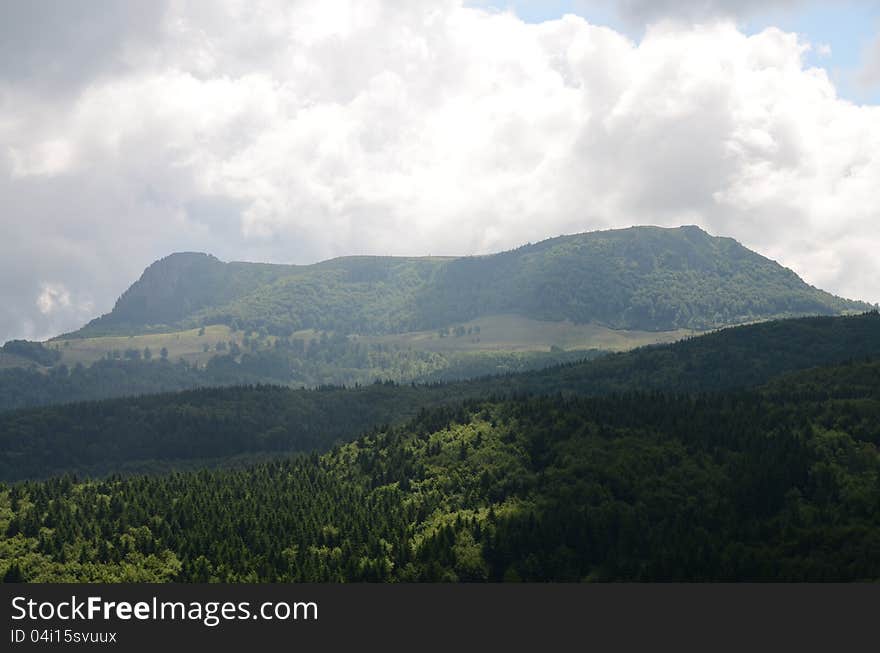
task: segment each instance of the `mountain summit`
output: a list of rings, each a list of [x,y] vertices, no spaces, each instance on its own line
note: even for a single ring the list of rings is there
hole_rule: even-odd
[[[218,324],[282,335],[309,328],[346,333],[379,334],[435,329],[493,314],[514,314],[540,320],[598,324],[612,328],[663,331],[685,328],[702,330],[759,320],[802,315],[831,315],[870,310],[870,304],[843,299],[809,285],[790,270],[728,238],[712,236],[696,226],[669,228],[643,226],[557,237],[493,255],[439,258],[353,256],[302,266],[236,262],[226,263],[204,253],[177,253],[153,263],[119,299],[112,312],[92,321],[73,336],[116,335],[162,331]]]

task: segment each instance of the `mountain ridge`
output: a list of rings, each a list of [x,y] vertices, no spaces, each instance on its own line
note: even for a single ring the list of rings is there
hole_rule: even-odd
[[[113,310],[65,337],[137,334],[220,324],[283,336],[304,328],[359,334],[382,334],[441,328],[489,314],[511,313],[548,321],[594,322],[614,329],[673,330],[677,328],[710,329],[758,320],[818,314],[831,315],[871,310],[870,304],[835,296],[805,283],[795,272],[727,237],[712,236],[693,224],[675,228],[643,226],[559,236],[499,253],[465,257],[344,256],[306,265],[222,261],[207,253],[179,252],[155,261],[120,297]]]

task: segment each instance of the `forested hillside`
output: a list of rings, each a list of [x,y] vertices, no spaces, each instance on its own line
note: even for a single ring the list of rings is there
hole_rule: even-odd
[[[844,366],[803,372],[761,390],[690,396],[636,393],[606,398],[557,397],[471,402],[424,412],[405,425],[375,430],[324,455],[260,464],[244,469],[82,482],[70,477],[0,488],[0,573],[9,581],[424,581],[793,580],[832,581],[880,579],[880,363],[856,362]]]
[[[679,328],[704,329],[778,317],[868,310],[868,304],[841,299],[805,284],[795,273],[727,238],[715,238],[696,227],[677,228],[635,227],[627,229],[563,236],[495,255],[455,258],[346,257],[308,266],[225,263],[205,254],[180,253],[156,262],[121,296],[112,312],[95,320],[73,335],[82,337],[181,329],[216,324],[288,337],[299,329],[319,329],[345,334],[382,334],[442,328],[484,315],[511,313],[542,320],[592,322],[618,329],[671,330]]]
[[[31,407],[56,405],[74,402],[180,391],[189,389],[252,384],[283,384],[295,387],[370,384],[375,381],[420,382],[448,381],[538,369],[563,363],[594,359],[604,353],[593,350],[538,352],[480,352],[450,353],[430,352],[383,345],[363,345],[345,338],[319,339],[313,347],[295,347],[288,341],[277,340],[271,344],[257,343],[247,351],[238,354],[235,348],[217,353],[203,367],[180,360],[173,362],[160,357],[148,359],[129,355],[140,350],[127,350],[129,356],[98,361],[88,366],[78,364],[70,368],[63,364],[47,369],[32,367],[12,367],[0,370],[0,412]]]
[[[0,413],[0,480],[41,477],[68,471],[91,474],[153,470],[222,464],[227,458],[327,449],[337,443],[351,440],[367,429],[384,424],[397,424],[413,417],[421,409],[464,400],[542,395],[604,395],[640,391],[694,393],[754,387],[791,371],[880,356],[880,314],[870,313],[861,316],[793,319],[732,328],[670,345],[655,346],[537,371],[484,378],[465,382],[421,385],[382,383],[350,388],[326,387],[316,390],[293,390],[277,387],[229,387]]]

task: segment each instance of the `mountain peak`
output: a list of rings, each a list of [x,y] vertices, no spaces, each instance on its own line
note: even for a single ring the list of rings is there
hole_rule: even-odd
[[[173,263],[185,261],[191,261],[191,262],[208,260],[216,262],[222,262],[213,255],[205,252],[187,251],[182,251],[180,252],[174,252],[154,262],[152,265],[164,263]]]

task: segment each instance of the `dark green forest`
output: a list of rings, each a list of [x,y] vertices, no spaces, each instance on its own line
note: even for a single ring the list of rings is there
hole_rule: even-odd
[[[314,390],[296,390],[275,386],[243,386],[198,389],[179,393],[90,402],[0,413],[0,480],[43,477],[66,472],[97,474],[191,468],[200,464],[221,465],[226,458],[326,450],[383,424],[396,425],[414,417],[420,409],[475,399],[514,398],[535,395],[605,395],[639,390],[684,393],[719,391],[759,386],[784,373],[880,355],[880,314],[870,313],[859,316],[802,318],[732,328],[669,345],[660,345],[541,370],[451,383],[405,384],[385,382],[353,387],[323,386]]]
[[[675,343],[539,370],[450,383],[386,383],[301,390],[269,385],[223,387],[13,411],[0,414],[0,577],[6,581],[229,581],[691,581],[730,580],[839,581],[878,580],[880,573],[880,317],[874,312],[858,316],[791,319],[733,328]]]
[[[348,334],[384,334],[440,328],[487,315],[513,313],[534,319],[601,324],[612,328],[658,331],[686,328],[702,330],[759,320],[800,315],[829,315],[870,310],[869,304],[842,299],[806,284],[795,273],[727,238],[716,238],[691,225],[674,229],[643,227],[562,236],[495,255],[449,258],[345,257],[308,266],[224,263],[207,254],[177,253],[156,262],[118,300],[112,312],[97,318],[71,336],[86,337],[168,331],[217,324],[287,337],[297,330],[310,328]]]
[[[376,428],[320,457],[312,454],[236,469],[83,480],[68,476],[0,488],[0,571],[7,581],[458,581],[877,580],[880,573],[880,362],[858,362],[800,372],[757,389],[710,394],[629,393],[604,397],[549,396],[497,401],[476,400],[422,411],[404,426]]]

